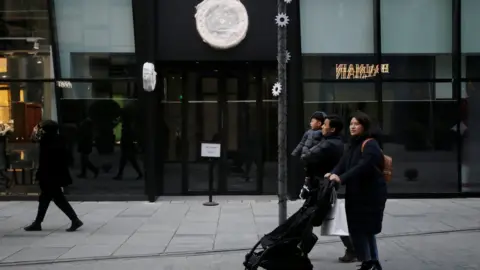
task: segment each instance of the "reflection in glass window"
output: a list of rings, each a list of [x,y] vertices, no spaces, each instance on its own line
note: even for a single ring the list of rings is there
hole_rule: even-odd
[[[478,20],[475,10],[480,4],[474,1],[466,0],[462,2],[462,78],[464,78],[464,82],[462,82],[462,92],[460,121],[460,133],[462,140],[463,153],[462,160],[462,192],[476,192],[480,191],[480,182],[478,176],[480,160],[477,153],[479,148],[480,132],[479,126],[480,120],[480,98],[478,90],[480,87],[478,80],[480,77],[480,73],[479,69],[480,65],[480,43],[476,33],[475,27]]]
[[[7,193],[12,194],[26,194],[38,192],[37,186],[35,182],[35,171],[38,165],[38,145],[31,142],[30,138],[34,127],[37,124],[43,119],[51,119],[56,120],[56,106],[53,83],[31,82],[17,82],[13,83],[0,83],[0,169],[3,183],[1,184],[0,191],[3,194]]]
[[[0,6],[0,77],[3,79],[32,79],[53,78],[53,73],[51,67],[51,55],[49,21],[47,1],[33,0],[3,0]]]
[[[69,192],[77,194],[121,193],[126,194],[143,194],[144,190],[142,152],[143,154],[143,128],[139,105],[136,96],[136,87],[135,82],[131,81],[118,82],[107,81],[101,82],[72,83],[72,89],[63,89],[64,95],[59,104],[61,119],[61,127],[71,153],[74,158],[72,166],[73,185],[69,188]],[[82,95],[75,95],[75,93],[82,93]]]
[[[314,111],[325,111],[327,114],[332,113],[342,116],[345,122],[348,122],[350,115],[359,110],[368,113],[372,118],[376,118],[378,111],[378,104],[375,98],[374,84],[370,82],[360,83],[304,83],[304,124],[306,128],[309,128],[310,117]]]
[[[463,79],[461,91],[460,130],[460,136],[462,140],[462,192],[480,192],[480,179],[478,176],[480,168],[480,159],[478,154],[480,147],[480,97],[479,93],[480,85],[478,81],[480,77],[480,39],[478,33],[478,26],[480,19],[478,15],[478,10],[480,7],[480,2],[475,0],[462,0],[461,11],[462,59],[462,77]]]
[[[116,78],[135,77],[135,54],[105,53],[71,53],[71,77],[78,78]]]
[[[339,80],[346,79],[345,76],[338,76],[344,74],[339,74],[339,67],[348,67],[351,65],[357,70],[357,66],[372,66],[375,62],[375,58],[371,55],[352,55],[349,54],[345,55],[332,56],[316,55],[304,55],[302,61],[303,75],[304,79],[316,79]],[[355,78],[355,75],[349,78]],[[365,78],[368,76],[361,76]]]
[[[480,2],[476,0],[462,0],[461,3],[461,44],[462,48],[461,49],[462,53],[467,54],[480,54],[480,38],[478,34],[478,26],[480,22],[480,18],[478,15],[478,11],[480,8]]]
[[[466,83],[466,93],[465,97],[461,99],[460,130],[460,134],[462,141],[463,152],[462,161],[462,192],[476,192],[480,191],[480,182],[478,176],[480,165],[480,160],[478,156],[478,151],[480,147],[480,96],[478,90],[480,87],[480,83],[471,81]]]
[[[455,130],[457,118],[457,103],[453,100],[439,100],[426,99],[422,100],[395,100],[383,101],[383,131],[385,136],[384,151],[393,157],[395,164],[394,180],[397,184],[391,187],[391,192],[423,193],[436,192],[443,193],[456,192],[458,180],[457,173],[457,143]],[[402,85],[407,85],[407,83],[398,83]],[[400,89],[402,87],[394,87]]]
[[[354,54],[373,53],[374,48],[373,27],[373,5],[371,0],[301,0],[300,5],[301,35],[302,53],[311,54]]]
[[[405,0],[401,1],[395,0],[381,0],[381,30],[382,52],[389,54],[447,54],[451,53],[452,43],[452,0]]]
[[[97,72],[92,68],[99,65],[92,63],[94,57],[86,53],[102,53],[108,60],[108,54],[113,53],[123,53],[134,54],[134,48],[133,19],[132,4],[132,0],[84,0],[80,1],[76,0],[54,0],[55,6],[56,24],[61,65],[61,71],[62,77],[73,77],[77,76],[82,78],[95,77]],[[82,57],[78,53],[86,55]],[[108,78],[108,74],[103,76]],[[105,72],[110,71],[106,68]]]

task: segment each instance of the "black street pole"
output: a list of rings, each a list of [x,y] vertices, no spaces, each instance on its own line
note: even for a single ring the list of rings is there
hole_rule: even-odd
[[[277,61],[277,79],[283,89],[278,97],[278,197],[279,201],[278,203],[279,207],[278,211],[279,215],[279,225],[283,224],[287,218],[287,174],[288,176],[287,167],[288,163],[287,162],[287,91],[286,60],[287,56],[286,52],[287,40],[287,29],[288,21],[286,21],[284,26],[279,25],[277,31],[277,54],[278,52]],[[277,0],[278,15],[286,15],[287,11],[287,8],[285,0]]]

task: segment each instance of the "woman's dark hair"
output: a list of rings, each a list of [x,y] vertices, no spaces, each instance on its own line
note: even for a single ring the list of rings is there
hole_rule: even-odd
[[[366,134],[369,134],[371,130],[371,122],[372,122],[370,118],[367,114],[360,111],[356,111],[358,112],[353,113],[350,119],[350,120],[354,118],[363,126],[365,135]]]
[[[325,116],[325,119],[328,119],[330,123],[329,124],[331,128],[335,128],[334,135],[338,135],[342,132],[343,128],[343,122],[341,118],[338,115],[332,114]]]
[[[383,149],[383,133],[380,127],[378,126],[374,126],[371,119],[366,113],[360,111],[356,111],[358,112],[353,113],[350,119],[354,118],[363,126],[364,130],[363,134],[364,136],[372,138],[376,140],[382,149]]]

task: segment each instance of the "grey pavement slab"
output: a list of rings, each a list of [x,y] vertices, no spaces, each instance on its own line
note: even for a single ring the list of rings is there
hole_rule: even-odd
[[[35,215],[37,207],[37,202],[0,202],[0,263],[45,260],[79,259],[93,257],[103,257],[176,253],[181,252],[218,251],[233,249],[246,249],[252,247],[258,239],[278,226],[278,204],[274,196],[221,196],[214,199],[221,204],[215,207],[203,207],[204,197],[163,197],[155,203],[137,202],[74,202],[73,206],[85,224],[79,231],[72,233],[64,232],[69,225],[69,220],[53,204],[49,210],[41,232],[24,232],[23,227],[31,222]],[[389,200],[385,213],[382,236],[421,234],[449,231],[476,229],[480,228],[480,199],[419,199]],[[326,254],[338,257],[338,237],[320,237],[319,242],[329,244],[324,247]],[[288,212],[291,214],[298,210],[302,201],[288,202]],[[386,250],[392,249],[403,257],[403,247],[399,242],[392,246],[387,245]],[[318,234],[319,228],[314,230]]]
[[[61,259],[84,258],[104,257],[112,255],[120,246],[118,245],[76,245],[58,258]]]
[[[479,242],[480,232],[457,232],[432,235],[412,236],[407,236],[379,239],[378,244],[380,257],[384,269],[395,270],[443,270],[447,269],[460,270],[469,270],[480,269],[480,240]],[[173,256],[156,256],[152,257],[89,261],[33,265],[9,266],[8,269],[37,270],[61,270],[65,269],[74,270],[95,270],[99,269],[106,270],[155,269],[166,270],[221,270],[225,269],[234,270],[241,270],[245,252],[219,252],[221,253],[195,255]],[[344,251],[340,243],[318,244],[309,255],[315,270],[357,270],[356,263],[347,264],[339,263],[336,258]]]
[[[214,245],[215,237],[214,233],[211,235],[175,235],[169,244],[166,251],[169,252],[188,252],[197,251],[212,250]]]
[[[122,245],[113,253],[113,256],[140,256],[154,254],[160,254],[165,252],[166,246],[166,245],[162,246],[162,245],[149,246],[143,245],[134,245],[126,243]]]
[[[217,222],[182,222],[182,223],[179,227],[176,233],[178,235],[214,235],[216,232],[218,224]]]
[[[88,235],[81,244],[84,245],[120,245],[124,243],[129,239],[130,235],[128,234],[110,234],[95,233]]]
[[[256,233],[218,233],[216,236],[214,246],[214,250],[235,249],[240,249],[251,248],[255,242],[259,241],[259,235]]]
[[[4,262],[29,261],[50,260],[54,260],[58,258],[62,255],[69,251],[69,248],[47,247],[28,247],[24,248],[8,257],[1,261]]]

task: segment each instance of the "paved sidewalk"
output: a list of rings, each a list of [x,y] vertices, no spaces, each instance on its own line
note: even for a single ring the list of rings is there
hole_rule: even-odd
[[[480,250],[479,232],[474,233],[455,233],[380,239],[379,243],[381,259],[384,269],[393,270],[480,270],[480,259],[478,255]],[[158,256],[146,258],[118,259],[59,263],[38,265],[9,266],[8,269],[17,270],[127,270],[135,269],[176,270],[243,270],[242,264],[245,252],[221,252],[223,253],[183,256]],[[357,263],[345,264],[339,263],[336,259],[342,249],[341,243],[317,245],[309,255],[315,270],[352,270],[357,269]]]
[[[64,231],[69,225],[68,219],[52,204],[43,226],[44,232],[24,232],[22,228],[33,220],[38,205],[34,202],[0,202],[0,267],[26,262],[43,261],[70,261],[95,258],[128,257],[140,255],[180,254],[202,251],[213,251],[248,249],[262,236],[275,228],[278,221],[278,205],[271,195],[257,197],[216,197],[220,205],[216,207],[206,207],[202,205],[203,200],[195,197],[165,198],[156,203],[134,202],[74,202],[74,207],[86,225],[77,232],[69,233]],[[383,236],[419,235],[432,233],[480,229],[480,199],[434,199],[430,200],[389,200],[385,216]],[[312,256],[312,260],[331,260],[343,252],[337,237],[320,237],[320,244]],[[387,243],[396,242],[395,251],[387,251],[401,254],[412,253],[422,245],[418,242],[421,237],[408,237],[416,245],[402,244],[403,238],[387,238],[381,239],[382,251],[390,249]],[[464,239],[475,239],[475,243],[480,242],[480,232],[463,232]],[[432,236],[433,242],[439,245],[448,245],[452,236],[442,238]],[[428,261],[432,261],[434,256],[442,257],[444,252],[436,254],[434,244],[429,252]],[[290,214],[297,210],[301,202],[289,202],[288,210]],[[235,263],[245,254],[243,250],[239,253],[226,255],[235,257]],[[468,250],[467,245],[456,249]]]

